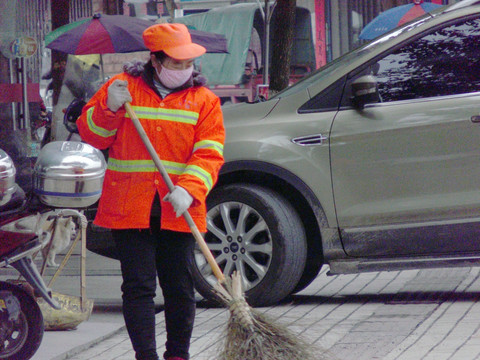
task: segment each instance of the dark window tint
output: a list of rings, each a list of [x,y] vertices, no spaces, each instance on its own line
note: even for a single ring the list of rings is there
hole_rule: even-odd
[[[323,111],[334,111],[338,109],[345,81],[345,77],[343,77],[330,86],[326,89],[312,98],[306,103],[299,108],[299,113],[307,113]]]
[[[480,19],[474,19],[447,26],[430,34],[418,39],[383,58],[374,66],[381,100],[383,102],[466,93],[480,91]]]

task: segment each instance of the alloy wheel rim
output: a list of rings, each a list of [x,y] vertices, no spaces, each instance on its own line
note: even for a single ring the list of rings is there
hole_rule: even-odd
[[[235,270],[241,275],[243,290],[246,291],[258,285],[265,277],[270,267],[273,255],[273,242],[268,226],[263,217],[254,209],[246,204],[232,201],[222,203],[209,210],[207,216],[207,226],[208,232],[205,237],[206,242],[225,276],[230,276]],[[195,252],[195,261],[205,280],[212,285],[218,281],[213,274],[209,265],[197,245]]]

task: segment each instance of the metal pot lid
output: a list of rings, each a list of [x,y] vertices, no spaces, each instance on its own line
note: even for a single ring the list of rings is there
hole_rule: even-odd
[[[63,179],[71,177],[74,178],[90,178],[103,177],[106,170],[106,163],[103,154],[97,149],[85,143],[73,141],[56,141],[47,144],[43,147],[38,157],[33,171],[40,177],[59,178]]]
[[[16,172],[14,164],[12,160],[8,154],[0,148],[0,179],[9,178],[10,178],[14,177]]]

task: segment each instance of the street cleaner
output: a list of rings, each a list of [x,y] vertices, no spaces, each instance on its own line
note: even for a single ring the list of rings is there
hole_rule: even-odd
[[[182,215],[187,209],[201,232],[206,232],[206,197],[216,182],[223,161],[223,147],[225,134],[219,98],[203,85],[201,76],[192,70],[194,60],[206,52],[205,48],[192,42],[186,25],[174,24],[155,24],[143,31],[145,46],[151,51],[149,61],[141,66],[134,64],[124,67],[125,72],[114,76],[97,92],[85,106],[77,123],[82,140],[100,149],[108,149],[108,166],[103,185],[103,189],[94,223],[99,226],[111,229],[121,266],[123,281],[121,288],[125,323],[138,360],[159,359],[156,349],[155,332],[155,298],[157,275],[165,301],[165,318],[167,337],[164,360],[188,360],[195,313],[194,286],[192,272],[195,241]],[[175,186],[170,193],[126,111],[124,105],[128,101],[132,106]]]

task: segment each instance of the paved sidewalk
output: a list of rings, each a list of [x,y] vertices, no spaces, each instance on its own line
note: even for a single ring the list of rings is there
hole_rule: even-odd
[[[99,343],[104,340],[113,336],[124,329],[124,322],[120,311],[103,311],[95,308],[89,320],[82,323],[75,330],[65,331],[46,331],[39,349],[31,360],[61,360],[66,359]]]
[[[86,266],[86,286],[87,298],[94,301],[94,309],[89,320],[82,323],[75,330],[65,331],[45,331],[42,342],[32,360],[65,360],[71,352],[76,353],[93,345],[124,328],[124,323],[121,311],[121,276],[119,262],[87,251]],[[71,257],[55,282],[50,286],[53,291],[63,294],[76,296],[80,296],[80,244],[77,245]],[[19,273],[12,268],[8,269],[2,268],[0,272],[0,280],[13,279],[19,279]],[[57,269],[47,267],[44,278],[47,285]],[[34,260],[40,272],[42,265],[42,258],[39,254]],[[159,295],[155,301],[160,308],[163,303],[163,299]],[[60,264],[64,256],[61,254],[56,257],[56,262]]]
[[[376,359],[393,360],[448,359],[461,360],[480,359],[480,302],[480,268],[461,268],[412,271],[380,272],[354,275],[326,276],[326,268],[308,288],[278,306],[258,309],[266,313],[318,348],[318,359],[346,359],[367,360]],[[208,308],[199,303],[191,348],[191,360],[214,360],[229,314],[226,309]],[[74,360],[134,360],[134,355],[126,331],[122,331],[92,347],[68,358]],[[157,345],[161,355],[165,338],[163,314],[157,314]]]
[[[289,298],[277,306],[256,309],[267,314],[318,348],[318,359],[393,360],[461,360],[480,359],[480,268],[469,268],[399,271],[333,276],[327,276],[328,267],[325,267],[315,281],[302,292]],[[87,297],[95,301],[94,311],[90,319],[71,331],[46,331],[41,346],[32,360],[134,360],[134,354],[125,329],[121,312],[119,262],[87,252]],[[214,360],[230,313],[224,308],[209,308],[206,302],[199,300],[191,349],[191,360]],[[77,250],[68,265],[52,288],[57,292],[75,295],[79,295],[79,253]],[[162,309],[163,299],[159,295],[156,299],[159,312],[157,316],[157,345],[161,355],[165,341],[165,329]],[[7,275],[4,268],[0,273],[0,278],[11,278],[14,271]],[[46,274],[47,283],[51,274],[50,268]]]

